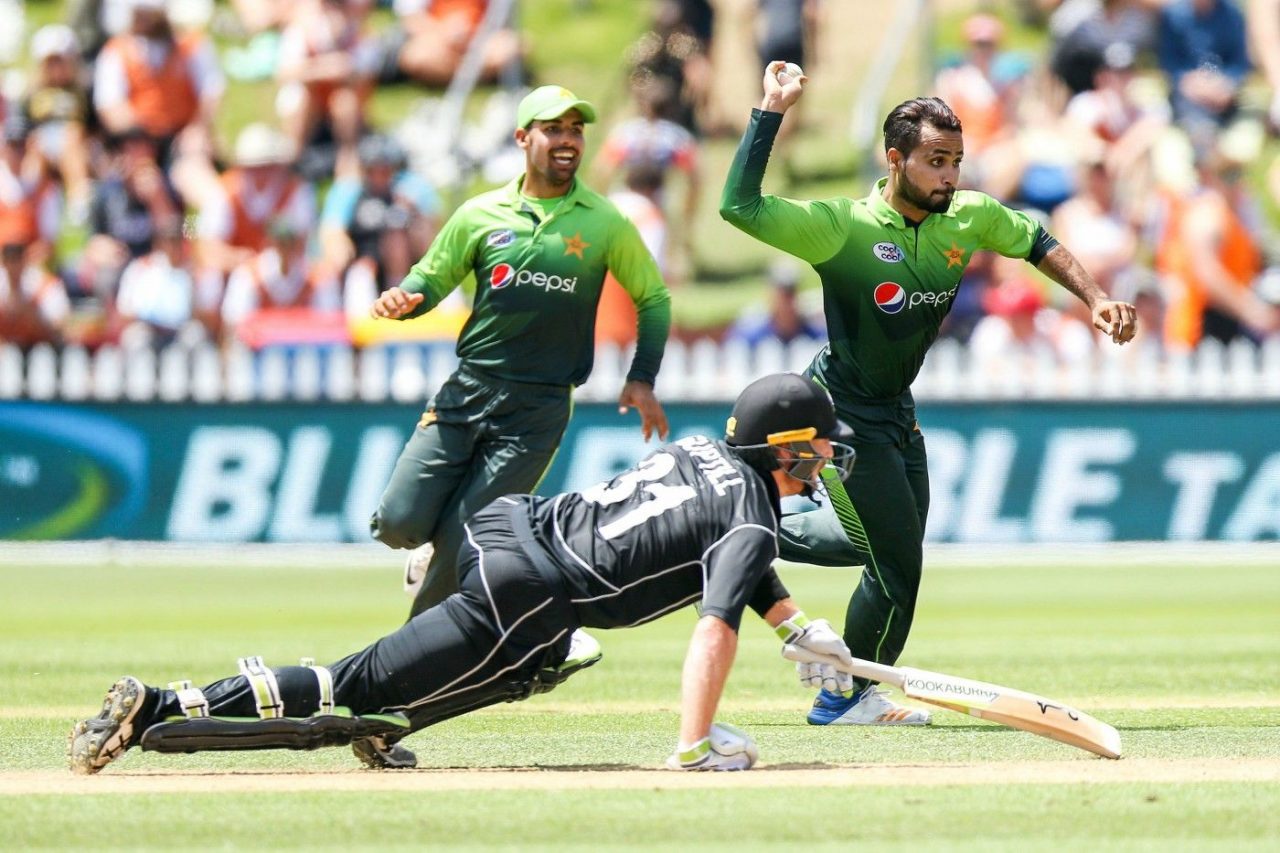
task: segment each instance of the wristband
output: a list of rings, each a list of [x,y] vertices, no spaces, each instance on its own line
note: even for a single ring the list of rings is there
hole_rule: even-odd
[[[803,611],[798,611],[790,617],[780,622],[774,629],[775,634],[785,643],[792,643],[804,633],[810,623]]]

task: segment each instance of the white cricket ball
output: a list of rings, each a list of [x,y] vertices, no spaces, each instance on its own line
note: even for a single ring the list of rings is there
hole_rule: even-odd
[[[777,72],[776,76],[780,84],[786,85],[790,80],[797,79],[805,74],[802,69],[798,64],[791,62],[787,62],[784,67]]]

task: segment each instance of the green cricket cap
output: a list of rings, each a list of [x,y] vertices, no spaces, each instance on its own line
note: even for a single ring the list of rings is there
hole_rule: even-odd
[[[535,120],[551,120],[559,117],[571,109],[576,109],[582,114],[584,121],[590,123],[596,121],[596,109],[587,101],[580,99],[569,90],[558,85],[547,85],[536,88],[523,98],[517,107],[517,127],[526,128]]]

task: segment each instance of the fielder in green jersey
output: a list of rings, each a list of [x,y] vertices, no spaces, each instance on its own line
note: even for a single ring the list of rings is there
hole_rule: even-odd
[[[584,124],[595,120],[595,108],[560,86],[541,86],[519,104],[515,140],[526,153],[526,173],[504,187],[467,200],[449,219],[427,253],[398,285],[381,295],[371,309],[374,317],[407,320],[430,310],[473,272],[477,281],[473,310],[456,343],[461,366],[432,399],[398,461],[371,524],[373,536],[392,547],[413,549],[406,566],[406,583],[415,595],[412,616],[457,591],[456,558],[465,520],[500,495],[533,491],[553,458],[570,415],[572,387],[586,379],[592,369],[596,310],[606,272],[611,272],[636,303],[638,318],[637,348],[619,400],[620,410],[638,409],[644,438],[668,436],[667,419],[653,392],[670,324],[670,299],[657,266],[635,228],[607,199],[584,186],[575,177],[584,149]]]
[[[831,482],[826,508],[784,518],[780,538],[781,558],[833,566],[864,564],[866,569],[849,603],[843,636],[854,656],[892,665],[900,655],[911,625],[922,568],[922,547],[929,500],[927,458],[910,387],[951,306],[962,276],[975,251],[988,250],[1027,260],[1090,307],[1094,326],[1120,345],[1131,340],[1136,330],[1133,305],[1109,300],[1073,256],[1031,218],[978,191],[957,190],[963,147],[960,122],[947,105],[937,98],[917,98],[897,106],[883,125],[889,176],[878,180],[868,197],[802,201],[761,194],[761,186],[771,147],[786,110],[800,98],[807,77],[779,79],[780,61],[766,69],[762,107],[754,111],[729,172],[720,214],[738,229],[810,263],[821,277],[829,340],[807,371],[830,391],[841,419],[854,427],[857,462],[844,487]],[[865,683],[852,695],[821,693],[808,718],[814,724],[925,724],[929,715],[883,700],[872,684]]]

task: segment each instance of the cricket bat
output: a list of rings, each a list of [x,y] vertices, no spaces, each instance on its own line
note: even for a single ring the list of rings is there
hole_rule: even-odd
[[[797,662],[830,664],[854,676],[869,679],[897,687],[907,696],[921,701],[1059,741],[1109,759],[1118,759],[1121,754],[1120,736],[1115,728],[1079,710],[1047,698],[1019,690],[951,675],[906,667],[889,666],[855,658],[852,666],[842,664],[830,657],[788,643],[783,650],[783,657]]]

